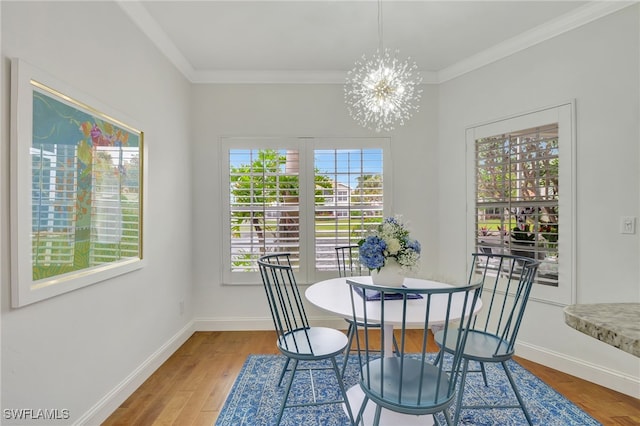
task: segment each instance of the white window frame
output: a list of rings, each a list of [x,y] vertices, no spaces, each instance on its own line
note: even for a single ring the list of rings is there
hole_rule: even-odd
[[[576,175],[575,160],[576,156],[575,101],[567,102],[504,118],[471,126],[466,129],[467,211],[467,253],[476,252],[476,222],[475,211],[476,189],[475,162],[475,141],[479,139],[558,122],[559,158],[559,174],[560,190],[558,203],[559,209],[559,239],[558,286],[534,285],[530,299],[561,306],[576,303],[576,217]]]
[[[382,137],[378,138],[338,137],[334,138],[324,137],[222,137],[220,141],[220,168],[222,187],[221,195],[222,217],[222,251],[220,273],[221,282],[225,285],[254,285],[261,284],[260,272],[240,272],[230,271],[231,258],[230,199],[229,195],[230,177],[229,149],[290,149],[299,151],[299,166],[301,172],[299,176],[300,222],[300,268],[295,271],[296,280],[300,284],[311,284],[320,280],[337,277],[337,272],[315,271],[315,234],[314,211],[315,195],[314,151],[318,149],[360,149],[375,148],[383,150],[383,174],[384,178],[383,207],[384,216],[388,216],[392,210],[392,184],[390,139]]]

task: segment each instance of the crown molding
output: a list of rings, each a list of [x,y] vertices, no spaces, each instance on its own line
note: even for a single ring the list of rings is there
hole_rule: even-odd
[[[215,71],[196,71],[191,74],[190,82],[198,84],[342,84],[346,81],[347,71],[338,71],[334,70],[328,71],[298,71],[290,70],[286,71],[278,70],[217,70]],[[422,72],[418,72],[422,77],[423,84],[436,84],[438,76],[436,72]]]
[[[139,0],[115,0],[123,10],[141,30],[191,83],[206,84],[343,84],[346,78],[346,70],[305,71],[293,70],[196,70],[184,56],[144,7]],[[569,13],[503,42],[439,71],[420,71],[424,84],[437,84],[445,82],[502,59],[535,45],[630,6],[638,3],[638,1],[617,1],[594,1],[584,5]]]
[[[507,57],[528,48],[618,11],[639,2],[635,1],[594,1],[578,8],[572,12],[559,17],[496,45],[479,53],[441,70],[437,74],[437,82],[442,83]]]
[[[195,71],[193,67],[162,29],[157,22],[148,12],[139,0],[115,0],[121,8],[148,38],[153,42],[163,55],[167,57],[172,64],[191,82]]]

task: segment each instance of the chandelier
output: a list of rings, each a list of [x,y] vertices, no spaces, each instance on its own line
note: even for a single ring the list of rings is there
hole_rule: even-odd
[[[379,46],[375,54],[368,58],[364,55],[355,63],[355,67],[348,72],[345,87],[345,101],[351,117],[361,125],[377,132],[393,130],[397,125],[403,125],[418,108],[422,92],[421,84],[423,79],[417,72],[417,65],[408,58],[404,60],[399,59],[397,50],[393,52],[383,47],[382,13],[381,0],[378,0],[378,32]]]

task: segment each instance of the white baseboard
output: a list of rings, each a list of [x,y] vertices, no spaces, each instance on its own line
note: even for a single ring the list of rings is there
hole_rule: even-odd
[[[232,318],[227,317],[223,318],[198,318],[194,319],[194,329],[197,331],[240,331],[263,330],[273,330],[274,324],[271,317],[238,317]]]
[[[74,426],[87,425],[96,425],[100,424],[105,420],[149,377],[192,335],[195,330],[193,321],[191,321],[173,336],[133,371],[120,383],[73,423]]]
[[[194,331],[239,331],[262,330],[274,330],[274,324],[271,317],[255,318],[257,317],[238,317],[234,318],[196,318],[194,321]],[[342,319],[334,317],[308,317],[309,321],[312,325],[330,327],[340,329],[346,329],[346,322]]]
[[[629,375],[578,359],[537,346],[523,342],[516,343],[516,355],[526,359],[549,367],[565,373],[636,398],[640,398],[640,378]]]

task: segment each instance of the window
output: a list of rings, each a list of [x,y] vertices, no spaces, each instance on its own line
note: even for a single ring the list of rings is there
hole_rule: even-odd
[[[480,251],[506,253],[538,259],[542,262],[537,277],[537,283],[558,286],[558,226],[559,168],[558,122],[534,128],[481,138],[475,141],[475,166],[476,186],[475,209],[477,233],[476,244]]]
[[[314,154],[314,178],[316,188],[329,185],[331,189],[332,197],[326,198],[322,195],[316,194],[314,204],[315,250],[315,268],[321,271],[337,271],[335,247],[357,243],[374,226],[382,221],[384,206],[383,149],[315,149]]]
[[[470,251],[513,254],[538,259],[541,263],[531,297],[557,304],[571,304],[575,297],[574,229],[575,183],[574,168],[575,142],[573,127],[573,103],[559,106],[490,123],[468,129],[467,134],[468,188],[470,206],[468,222]]]
[[[334,246],[354,244],[370,229],[382,220],[385,204],[384,188],[387,184],[385,171],[389,166],[385,158],[388,152],[388,139],[334,138],[267,139],[251,138],[225,138],[222,143],[228,189],[225,199],[225,231],[223,281],[227,283],[259,283],[256,260],[264,254],[276,252],[290,252],[299,282],[309,282],[336,275],[337,267]]]

